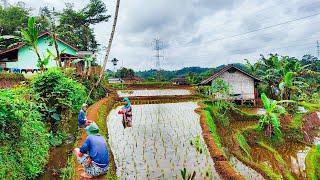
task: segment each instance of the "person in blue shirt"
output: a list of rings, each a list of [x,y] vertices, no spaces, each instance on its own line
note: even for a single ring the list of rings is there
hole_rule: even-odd
[[[86,112],[88,108],[88,105],[87,104],[83,104],[81,109],[78,115],[78,125],[80,128],[84,128],[90,124],[91,123],[93,122],[89,120],[87,120],[86,116]]]
[[[82,177],[87,178],[91,178],[99,176],[105,174],[108,170],[109,166],[109,162],[108,151],[106,141],[103,136],[100,135],[98,126],[94,122],[85,128],[85,129],[88,136],[83,144],[80,148],[76,148],[74,149],[74,153],[76,156],[78,161],[84,168],[84,173],[81,174]]]

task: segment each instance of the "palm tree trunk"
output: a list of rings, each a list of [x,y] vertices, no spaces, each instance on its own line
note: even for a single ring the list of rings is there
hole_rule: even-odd
[[[62,67],[62,65],[59,51],[58,46],[56,35],[55,30],[54,31],[52,36],[53,38],[54,44],[56,52],[56,60],[58,61],[58,65],[61,69]]]
[[[42,64],[42,60],[40,55],[39,52],[38,48],[36,45],[33,47],[35,51],[38,58],[38,62],[40,65],[40,69],[43,73],[44,69],[44,65]]]
[[[90,96],[92,92],[96,85],[96,88],[100,83],[104,75],[106,66],[109,56],[109,55],[111,48],[113,40],[113,39],[115,32],[117,23],[119,10],[120,4],[120,0],[117,0],[115,12],[111,34],[109,40],[108,46],[106,50],[106,54],[104,60],[101,72],[99,78],[96,83],[95,86],[93,86],[88,95],[87,99],[87,101]]]

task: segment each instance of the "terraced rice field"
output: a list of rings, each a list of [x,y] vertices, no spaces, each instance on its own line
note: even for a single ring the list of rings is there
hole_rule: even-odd
[[[124,97],[141,96],[165,96],[182,95],[189,95],[192,93],[188,90],[182,89],[164,89],[160,90],[127,90],[117,91],[119,97]]]
[[[122,117],[116,113],[122,107],[119,107],[111,111],[108,117],[108,125],[109,141],[115,160],[117,168],[117,175],[123,179],[181,179],[180,169],[186,168],[188,173],[196,172],[196,179],[220,179],[214,168],[214,164],[210,156],[201,134],[202,130],[199,123],[199,115],[193,111],[197,108],[197,104],[193,102],[186,102],[184,103],[160,104],[137,105],[133,106],[133,128],[124,129],[121,123]]]

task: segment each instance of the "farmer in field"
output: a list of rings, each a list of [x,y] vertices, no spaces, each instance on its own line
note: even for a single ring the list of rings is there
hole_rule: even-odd
[[[84,168],[84,173],[81,174],[82,177],[87,178],[91,178],[99,176],[105,174],[108,170],[109,165],[108,152],[106,141],[103,136],[100,135],[98,126],[94,122],[85,128],[87,134],[87,138],[83,144],[80,148],[76,148],[74,149],[74,153],[76,156],[78,161]]]
[[[125,129],[127,127],[132,127],[132,110],[131,103],[129,99],[130,98],[125,98],[123,99],[124,105],[118,113],[118,114],[122,114],[123,118],[122,122]]]
[[[78,126],[81,128],[85,128],[87,126],[91,123],[93,122],[89,120],[87,120],[86,116],[86,112],[88,108],[88,105],[87,104],[83,104],[78,116]]]

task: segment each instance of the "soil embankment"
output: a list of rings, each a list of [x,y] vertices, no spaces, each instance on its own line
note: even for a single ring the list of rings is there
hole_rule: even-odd
[[[100,133],[104,135],[106,137],[108,137],[107,128],[105,124],[105,120],[107,115],[111,111],[115,104],[116,95],[114,94],[109,94],[111,95],[107,97],[102,99],[91,106],[89,108],[87,115],[87,119],[94,121],[98,124],[100,129]],[[110,171],[107,175],[98,177],[93,179],[101,180],[106,179],[113,179],[116,177],[115,172],[116,172],[116,168],[113,156],[109,145],[108,149],[109,153],[110,168],[109,172]],[[73,179],[77,179],[75,180],[81,179],[81,176],[80,176],[83,171],[83,169],[79,163],[75,161],[75,174]],[[85,140],[87,136],[85,132],[82,130],[80,137],[77,143],[76,142],[76,147],[78,147],[82,145]]]
[[[200,122],[202,129],[203,136],[209,150],[211,158],[212,158],[215,164],[215,166],[216,170],[223,179],[230,179],[242,180],[246,179],[242,176],[236,171],[234,169],[229,163],[224,155],[224,154],[218,147],[212,136],[208,126],[206,117],[202,109],[206,106],[204,104],[200,103],[200,107],[199,108],[195,110],[199,115],[200,113]]]

